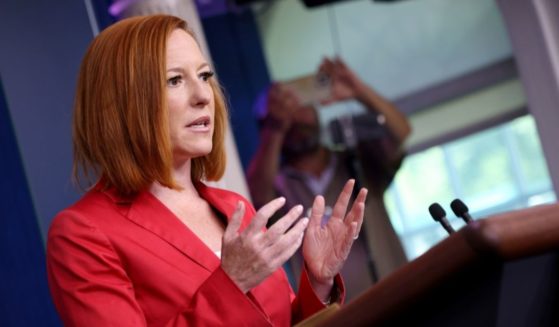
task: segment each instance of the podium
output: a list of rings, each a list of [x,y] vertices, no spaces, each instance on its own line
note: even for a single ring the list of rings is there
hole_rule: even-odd
[[[321,327],[338,326],[473,326],[477,327],[494,326],[559,326],[559,204],[550,204],[514,211],[477,220],[451,235],[422,255],[399,269],[316,325]]]

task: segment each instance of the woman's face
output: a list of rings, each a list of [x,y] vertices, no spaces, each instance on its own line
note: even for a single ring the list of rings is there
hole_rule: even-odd
[[[171,143],[174,160],[179,161],[186,160],[205,155],[212,151],[212,138],[214,127],[214,116],[215,108],[213,91],[210,85],[209,80],[214,74],[195,41],[188,33],[183,30],[177,29],[171,33],[167,42],[166,65],[166,84],[169,118]]]

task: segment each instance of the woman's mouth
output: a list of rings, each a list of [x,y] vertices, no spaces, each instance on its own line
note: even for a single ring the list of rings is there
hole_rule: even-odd
[[[204,131],[209,130],[210,122],[210,118],[207,116],[203,116],[193,121],[185,127],[195,130],[197,130]]]

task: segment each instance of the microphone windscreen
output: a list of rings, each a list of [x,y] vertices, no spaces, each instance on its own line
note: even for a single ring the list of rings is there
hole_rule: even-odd
[[[468,209],[469,210],[465,203],[459,199],[456,199],[451,202],[450,206],[452,210],[456,216],[461,217],[465,214],[468,213]]]
[[[434,203],[430,205],[428,210],[435,221],[440,221],[441,219],[446,217],[446,213],[444,209],[438,203]]]

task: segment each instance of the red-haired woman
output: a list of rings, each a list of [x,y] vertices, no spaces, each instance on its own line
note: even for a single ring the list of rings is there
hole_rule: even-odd
[[[275,199],[256,212],[249,202],[238,194],[206,186],[202,180],[219,180],[225,168],[224,136],[227,125],[227,111],[219,85],[186,22],[173,16],[155,15],[123,20],[106,29],[93,40],[82,63],[77,90],[73,127],[74,135],[74,168],[76,176],[87,176],[97,182],[77,203],[59,213],[50,226],[47,249],[49,283],[54,302],[66,326],[287,326],[318,311],[329,301],[342,301],[343,285],[338,273],[361,226],[366,190],[362,190],[350,210],[346,212],[354,181],[349,181],[341,193],[332,218],[326,226],[319,226],[325,202],[317,196],[311,218],[300,218],[303,209],[296,205],[270,229],[264,229],[268,218],[284,204],[284,198]],[[293,293],[281,267],[302,244],[307,266],[302,275],[298,295]]]

